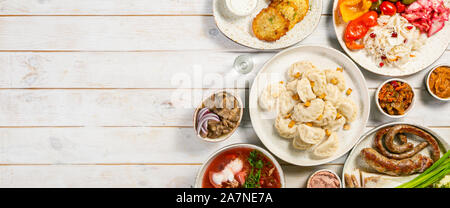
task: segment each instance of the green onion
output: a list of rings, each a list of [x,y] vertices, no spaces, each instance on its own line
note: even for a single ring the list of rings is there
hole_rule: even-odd
[[[438,181],[443,178],[443,177],[449,173],[450,173],[450,169],[448,166],[446,169],[440,172],[432,177],[428,180],[421,184],[422,185],[417,186],[417,188],[424,188],[428,187],[432,184]]]
[[[421,174],[412,180],[397,187],[398,188],[407,188],[426,187],[428,186],[424,186],[428,184],[429,185],[433,183],[428,183],[433,180],[435,181],[440,179],[440,175],[442,177],[446,175],[449,172],[446,170],[450,169],[450,151],[447,151],[444,155],[429,168],[426,170]]]

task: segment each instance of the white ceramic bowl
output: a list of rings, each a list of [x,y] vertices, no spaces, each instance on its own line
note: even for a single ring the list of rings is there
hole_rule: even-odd
[[[235,93],[231,91],[225,90],[220,90],[211,94],[205,98],[204,98],[200,104],[196,109],[193,115],[193,124],[195,133],[197,137],[205,141],[212,142],[220,142],[225,140],[229,138],[236,130],[239,126],[241,122],[243,115],[243,104],[241,99],[240,96]],[[203,103],[213,95],[217,94],[223,92],[224,92],[235,97],[238,103],[239,108],[241,109],[240,112],[239,120],[236,126],[230,133],[223,135],[220,137],[212,139],[211,138],[203,137],[199,134],[198,134],[196,130],[197,124],[197,115],[202,106]]]
[[[280,165],[276,159],[266,150],[256,145],[250,144],[239,143],[237,144],[232,144],[224,147],[218,150],[208,157],[208,159],[204,162],[199,171],[196,177],[196,179],[194,187],[196,188],[200,188],[202,187],[203,177],[205,174],[206,169],[207,169],[210,164],[218,155],[227,150],[235,148],[243,148],[241,147],[255,149],[262,153],[268,158],[270,159],[277,169],[279,174],[281,186],[281,188],[285,188],[286,184],[284,174],[282,169]]]
[[[407,115],[413,108],[415,104],[416,100],[416,95],[411,84],[404,80],[402,79],[395,78],[387,80],[380,85],[377,90],[375,96],[375,100],[378,110],[384,115],[390,118],[401,118]],[[379,93],[382,87],[387,83],[388,83],[392,81],[397,81],[405,83],[409,85],[413,91],[413,97],[412,101],[410,105],[403,115],[390,115],[383,110],[380,105],[378,99],[379,101]]]
[[[311,188],[307,186],[309,185],[311,179],[312,179],[313,176],[320,172],[329,172],[333,174],[338,179],[340,187],[339,185],[339,188],[342,188],[343,186],[342,182],[338,174],[337,175],[334,171],[327,169],[320,169],[322,170],[318,170],[314,172],[314,173],[310,175],[307,181],[306,186],[307,188]]]
[[[441,101],[450,101],[450,97],[448,98],[441,98],[436,95],[432,92],[430,88],[429,83],[430,76],[435,69],[442,66],[450,67],[449,65],[443,64],[442,65],[438,65],[434,67],[434,68],[429,71],[425,81],[426,87],[428,92],[435,98]]]
[[[248,7],[248,10],[244,11],[239,11],[234,8],[235,6],[239,6],[241,5],[233,5],[233,1],[236,4],[236,2],[241,2],[244,0],[225,0],[225,4],[228,10],[233,14],[237,16],[247,16],[251,14],[256,9],[258,2],[258,0],[248,0],[249,5],[244,5]]]

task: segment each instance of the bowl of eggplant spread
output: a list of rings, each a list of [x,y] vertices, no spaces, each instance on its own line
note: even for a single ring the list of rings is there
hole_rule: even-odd
[[[240,97],[229,91],[222,90],[214,93],[203,100],[199,107],[195,110],[194,117],[194,128],[198,137],[206,141],[213,142],[218,142],[223,141],[231,136],[240,124],[243,114],[243,105]]]

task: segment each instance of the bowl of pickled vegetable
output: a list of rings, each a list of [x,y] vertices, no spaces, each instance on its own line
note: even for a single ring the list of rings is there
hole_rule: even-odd
[[[450,66],[448,65],[439,65],[430,70],[426,79],[426,84],[428,92],[435,98],[441,101],[450,101]]]
[[[411,86],[405,80],[399,79],[389,79],[380,85],[376,93],[376,103],[379,110],[382,114],[392,118],[398,118],[403,117],[413,108],[415,101],[415,95],[413,90]]]

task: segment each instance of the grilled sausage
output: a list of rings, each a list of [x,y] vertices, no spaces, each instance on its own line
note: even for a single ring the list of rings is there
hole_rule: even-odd
[[[400,138],[402,142],[400,145],[394,144],[393,139],[390,141],[385,140],[386,147],[390,152],[394,153],[398,153],[398,154],[407,152],[412,150],[414,146],[413,144],[406,141],[405,140],[406,138],[403,134]],[[388,127],[384,128],[377,133],[377,138],[375,139],[381,140],[384,135],[388,133],[391,128],[392,127]]]
[[[431,157],[433,161],[437,161],[440,157],[440,151],[439,146],[436,140],[431,135],[424,131],[416,127],[409,125],[397,125],[393,127],[387,132],[385,139],[385,144],[388,149],[395,148],[395,146],[393,143],[394,138],[396,134],[403,133],[409,133],[414,134],[422,138],[428,142],[431,146],[432,148]]]
[[[375,145],[381,154],[389,158],[398,160],[412,157],[426,147],[428,144],[427,142],[423,142],[417,145],[407,152],[406,152],[399,154],[392,153],[390,152],[384,147],[383,142],[383,136],[388,133],[391,128],[392,127],[387,127],[378,131],[375,137]],[[406,143],[404,139],[401,139],[404,145],[405,144],[409,144],[413,145],[410,143]]]
[[[361,151],[362,158],[369,166],[373,168],[378,172],[394,176],[410,175],[416,173],[422,172],[428,168],[433,164],[433,160],[429,157],[418,154],[415,155],[411,158],[404,159],[400,160],[390,159],[377,152],[374,148],[366,148]]]

